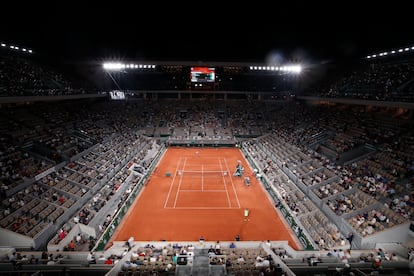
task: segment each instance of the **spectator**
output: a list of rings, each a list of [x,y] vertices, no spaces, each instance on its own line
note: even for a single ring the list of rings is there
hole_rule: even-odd
[[[90,251],[87,256],[87,260],[89,263],[90,264],[96,264],[96,260],[95,253],[92,251]]]

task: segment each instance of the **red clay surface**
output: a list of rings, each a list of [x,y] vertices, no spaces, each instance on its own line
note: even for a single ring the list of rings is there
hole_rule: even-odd
[[[227,241],[234,240],[235,235],[239,234],[242,241],[286,240],[293,249],[300,249],[292,232],[276,210],[262,186],[252,174],[252,170],[239,149],[235,148],[172,148],[167,149],[149,180],[115,232],[111,241],[124,241],[133,236],[136,241],[197,241],[201,235],[208,241]],[[244,168],[243,177],[237,177],[233,175],[239,162]],[[244,181],[245,176],[250,176],[251,185],[247,186]],[[244,217],[244,208],[249,208],[248,221]]]

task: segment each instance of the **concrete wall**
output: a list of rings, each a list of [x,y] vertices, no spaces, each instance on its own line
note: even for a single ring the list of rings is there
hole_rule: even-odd
[[[0,244],[12,246],[16,248],[30,248],[35,245],[34,244],[34,239],[24,235],[19,234],[9,230],[2,228],[0,228]]]
[[[413,238],[409,235],[409,231],[410,221],[405,223],[401,224],[375,234],[362,238],[361,243],[361,249],[366,249],[375,248],[376,244],[384,242],[393,243],[408,243],[409,241],[413,242]]]

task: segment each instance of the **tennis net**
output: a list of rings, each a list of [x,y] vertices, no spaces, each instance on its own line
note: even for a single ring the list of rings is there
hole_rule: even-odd
[[[225,177],[230,175],[228,171],[191,171],[179,170],[178,169],[177,174],[179,177],[192,178],[199,178],[197,179],[204,178],[220,178]]]

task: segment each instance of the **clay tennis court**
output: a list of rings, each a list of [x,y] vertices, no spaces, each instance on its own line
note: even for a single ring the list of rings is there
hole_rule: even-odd
[[[239,148],[180,148],[170,147],[166,151],[149,180],[115,232],[111,241],[126,241],[129,237],[133,236],[135,240],[146,241],[198,241],[201,235],[208,241],[231,241],[238,233],[243,241],[287,240],[292,248],[299,249],[298,242],[287,225],[279,215],[262,186],[252,174],[252,170]],[[242,177],[233,176],[238,164],[245,169]],[[246,185],[244,177],[250,177],[250,186]],[[243,216],[246,207],[249,211],[248,219]]]

